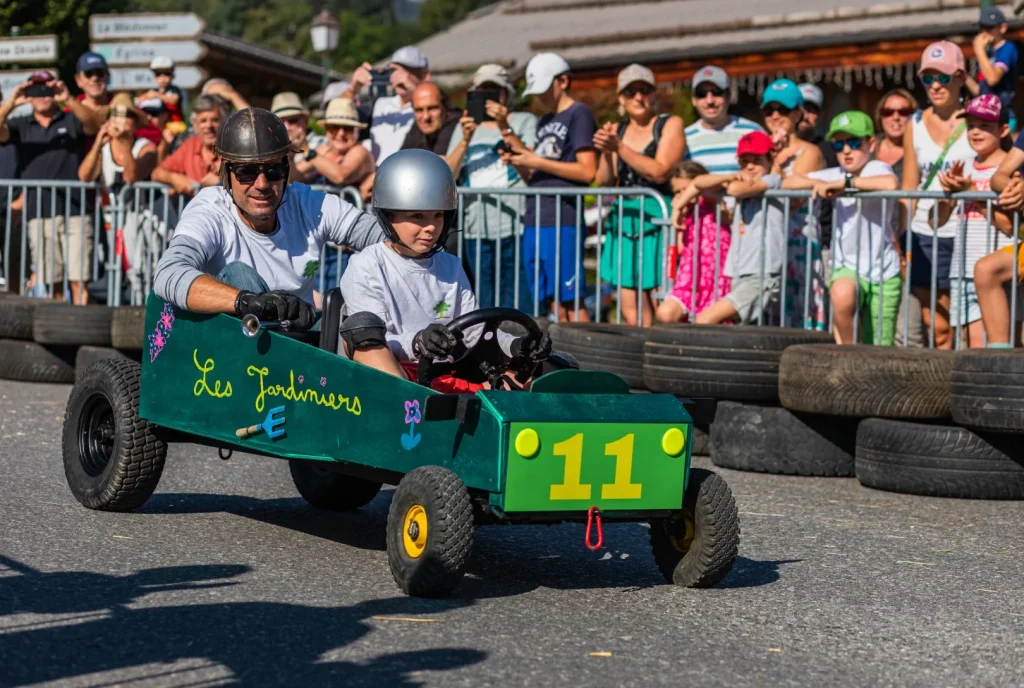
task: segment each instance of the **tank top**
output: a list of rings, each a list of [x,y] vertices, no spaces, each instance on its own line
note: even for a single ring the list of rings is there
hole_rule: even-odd
[[[620,187],[630,186],[651,188],[666,196],[672,196],[671,184],[667,182],[660,184],[648,179],[631,168],[620,157],[618,161],[617,172]],[[662,114],[657,116],[653,126],[653,138],[646,148],[639,152],[646,157],[655,158],[663,128],[669,116],[668,114]],[[624,136],[629,123],[629,119],[621,121],[618,125],[617,135],[621,140]]]
[[[933,177],[927,189],[923,189],[920,185],[926,181],[941,154],[946,142],[936,143],[931,137],[923,120],[922,111],[918,111],[912,119],[913,141],[920,177],[919,189],[932,191],[942,191],[937,172]],[[960,161],[969,167],[977,155],[969,145],[966,128],[949,149],[939,172],[949,171],[954,162]],[[915,214],[911,223],[911,231],[917,233],[931,236],[933,231],[929,224],[929,218],[936,201],[929,199],[918,200]],[[937,236],[941,238],[952,238],[956,236],[958,223],[954,215],[949,221],[938,229]]]

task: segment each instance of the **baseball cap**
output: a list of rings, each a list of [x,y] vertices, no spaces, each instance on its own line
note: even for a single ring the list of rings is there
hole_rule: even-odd
[[[506,68],[498,64],[484,64],[477,69],[472,78],[471,85],[471,89],[478,89],[484,84],[491,83],[503,88],[509,93],[510,103],[515,96],[515,89]]]
[[[746,134],[738,141],[736,154],[738,158],[743,155],[767,155],[773,151],[775,147],[771,138],[765,133],[761,131],[753,131]]]
[[[805,103],[810,103],[816,105],[819,109],[823,107],[824,101],[824,96],[822,90],[816,85],[809,83],[804,83],[799,85],[799,89]]]
[[[860,111],[846,111],[835,116],[832,120],[825,139],[830,140],[837,134],[844,133],[857,138],[870,138],[875,134],[873,121],[870,116]]]
[[[322,102],[327,103],[336,98],[340,97],[350,89],[350,82],[346,81],[337,81],[329,84],[323,93]]]
[[[295,92],[283,92],[275,95],[271,104],[271,112],[280,118],[309,113],[303,104],[300,97]]]
[[[1005,15],[998,7],[986,7],[981,9],[979,23],[980,27],[985,28],[990,28],[997,27],[1008,22]]]
[[[78,59],[76,63],[76,73],[80,73],[95,69],[109,70],[106,60],[100,55],[94,52],[84,52]]]
[[[55,77],[50,73],[46,71],[36,71],[31,74],[27,80],[30,83],[37,84],[42,83],[46,83],[55,79]]]
[[[964,56],[960,47],[949,41],[936,41],[926,47],[922,54],[921,63],[918,75],[929,69],[935,70],[941,73],[952,75],[959,71],[966,71]]]
[[[529,62],[526,68],[526,86],[523,92],[524,96],[541,94],[546,92],[551,86],[555,78],[570,71],[569,65],[560,55],[553,53],[537,53]]]
[[[428,69],[429,65],[427,57],[418,47],[410,45],[402,47],[395,51],[390,61],[391,63],[414,69]]]
[[[173,61],[171,58],[164,56],[157,56],[150,62],[150,70],[154,71],[161,70],[165,71],[168,70],[173,70],[175,66]]]
[[[691,86],[694,90],[702,83],[709,82],[723,90],[729,88],[729,78],[726,72],[720,67],[712,65],[708,65],[697,70],[692,80]]]
[[[165,111],[165,103],[159,98],[152,98],[148,99],[142,100],[137,103],[138,108],[147,114],[155,116],[160,114]]]
[[[648,84],[652,86],[656,86],[655,77],[652,71],[648,67],[634,63],[621,70],[618,76],[618,82],[617,91],[621,93],[626,87],[633,83],[640,82]]]
[[[984,94],[971,99],[966,105],[963,113],[957,116],[964,119],[970,115],[987,122],[992,122],[1007,123],[1009,118],[1009,113],[1007,109],[1003,108],[1001,102],[998,97],[992,94]]]
[[[769,103],[778,103],[792,110],[802,106],[804,102],[804,98],[802,93],[798,86],[790,79],[779,79],[769,84],[765,90],[762,98],[761,107],[765,107]]]

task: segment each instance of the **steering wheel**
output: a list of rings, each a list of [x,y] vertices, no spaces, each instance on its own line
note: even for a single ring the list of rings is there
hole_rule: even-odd
[[[449,374],[474,383],[490,382],[493,388],[499,388],[502,375],[514,367],[499,345],[497,332],[500,325],[506,322],[519,324],[526,329],[530,338],[540,339],[543,333],[534,319],[521,311],[510,308],[495,307],[472,311],[453,320],[447,327],[455,335],[457,343],[452,355],[454,361],[433,361],[428,354],[422,354],[418,360],[417,383],[427,386],[439,376]],[[468,349],[464,342],[465,330],[483,324],[483,329],[475,345]],[[517,378],[524,382],[535,373],[536,365],[530,365],[522,369],[516,369]]]

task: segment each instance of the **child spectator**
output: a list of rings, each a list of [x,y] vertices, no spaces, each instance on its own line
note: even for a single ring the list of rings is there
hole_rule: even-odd
[[[539,215],[533,198],[527,200],[524,224],[523,257],[532,291],[542,307],[541,316],[554,311],[560,321],[568,321],[577,299],[583,303],[585,282],[583,262],[585,228],[576,226],[577,196],[571,192],[574,187],[586,187],[595,179],[598,161],[593,142],[597,124],[590,109],[569,95],[571,80],[568,63],[556,53],[540,53],[531,59],[526,68],[527,83],[523,96],[533,95],[546,112],[537,123],[537,146],[532,150],[511,137],[505,138],[512,151],[503,154],[503,162],[513,165],[530,187],[566,187],[570,193],[560,198],[542,197]],[[590,321],[589,313],[582,306],[575,316],[579,321]],[[556,245],[561,253],[556,256]]]
[[[1005,14],[998,7],[986,7],[981,9],[980,24],[980,31],[973,40],[973,47],[979,68],[976,84],[972,79],[967,82],[968,89],[974,95],[992,94],[998,97],[1003,107],[1009,109],[1007,122],[1013,119],[1012,106],[1018,74],[1018,52],[1014,43],[1005,39],[1008,28]]]
[[[183,122],[182,107],[182,93],[180,89],[173,85],[174,69],[174,63],[169,57],[159,56],[152,60],[150,67],[158,87],[145,92],[136,97],[136,105],[140,107],[142,102],[154,98],[160,99],[167,111],[171,122]]]
[[[1014,266],[1014,247],[1011,243],[977,261],[974,270],[974,280],[978,302],[988,342],[988,348],[1011,348],[1010,304],[1006,287],[1013,280]],[[1018,283],[1024,282],[1024,241],[1021,241],[1016,254],[1016,266]],[[1024,310],[1021,299],[1022,295],[1018,292],[1017,341],[1021,342],[1020,323]],[[1003,220],[993,224],[1005,234],[1012,236],[1012,231],[1003,228],[1011,224],[1010,219],[1004,216]],[[1020,180],[1020,173],[1015,173],[1014,179]],[[995,219],[1003,213],[994,212]]]
[[[767,134],[758,131],[745,134],[737,144],[737,157],[741,171],[737,174],[719,174],[699,175],[678,197],[674,205],[685,206],[704,191],[722,190],[740,202],[734,219],[736,232],[729,247],[724,274],[732,279],[730,292],[698,314],[696,324],[714,324],[726,321],[737,321],[745,324],[758,322],[760,314],[777,304],[780,295],[781,275],[786,249],[786,232],[783,201],[779,199],[766,199],[761,197],[767,190],[781,188],[781,176],[772,173],[775,144]]]
[[[815,198],[834,200],[836,219],[833,242],[833,270],[829,287],[834,319],[834,336],[838,344],[855,344],[855,318],[860,311],[860,342],[890,346],[894,343],[896,320],[899,309],[902,282],[900,259],[892,232],[892,220],[898,202],[878,199],[860,200],[842,195],[849,191],[890,191],[898,189],[899,183],[890,165],[873,159],[876,146],[874,127],[870,116],[860,111],[849,111],[837,115],[832,121],[826,138],[838,156],[839,166],[802,175],[792,174],[783,184],[784,188],[813,189]],[[877,328],[881,312],[881,332]]]
[[[973,349],[984,347],[984,328],[973,277],[975,265],[981,258],[1007,243],[1006,239],[989,225],[986,203],[982,201],[966,202],[959,217],[959,230],[955,239],[950,271],[951,283],[950,322],[952,326],[967,325],[968,346]],[[988,94],[979,96],[968,103],[961,118],[966,118],[969,143],[977,155],[975,160],[965,163],[959,160],[946,172],[938,174],[944,192],[952,193],[971,191],[989,191],[991,178],[1007,155],[1005,149],[1009,147],[1008,108],[1003,107],[996,95]],[[939,225],[946,223],[958,205],[958,200],[939,200]],[[1009,232],[1011,228],[1010,220],[1004,213],[993,213],[993,225],[1002,232]]]
[[[697,176],[709,174],[702,164],[688,160],[677,165],[671,180],[671,187],[676,196],[673,200],[672,217],[677,236],[678,264],[673,287],[670,293],[657,309],[656,318],[660,323],[675,323],[692,319],[730,290],[731,278],[725,274],[724,267],[731,241],[730,223],[731,214],[726,205],[706,197],[694,197],[685,205],[680,205],[681,194]],[[700,220],[699,230],[695,237],[695,226],[697,214]],[[694,271],[694,251],[698,261],[696,275]],[[716,220],[716,210],[719,206],[720,214]]]

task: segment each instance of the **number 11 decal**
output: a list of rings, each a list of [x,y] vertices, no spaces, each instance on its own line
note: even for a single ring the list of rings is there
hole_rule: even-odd
[[[642,484],[630,483],[633,456],[634,440],[634,434],[629,434],[616,441],[605,445],[605,456],[616,456],[615,471],[615,479],[613,483],[602,485],[601,499],[641,499]]]
[[[565,461],[562,483],[550,485],[549,499],[553,501],[574,500],[590,500],[593,485],[580,483],[581,476],[583,447],[583,434],[579,433],[566,440],[553,445],[553,455],[564,457]],[[632,433],[605,445],[605,456],[615,456],[615,467],[614,482],[601,485],[601,498],[610,500],[615,499],[633,500],[641,498],[642,484],[631,482],[631,475],[634,445],[634,435]]]

